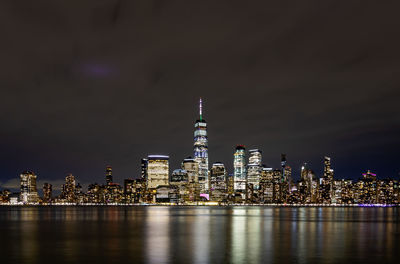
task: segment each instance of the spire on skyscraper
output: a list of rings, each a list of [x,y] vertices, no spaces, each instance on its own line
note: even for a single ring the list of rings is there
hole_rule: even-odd
[[[202,121],[202,100],[200,96],[199,107],[199,109],[200,119],[198,120]]]

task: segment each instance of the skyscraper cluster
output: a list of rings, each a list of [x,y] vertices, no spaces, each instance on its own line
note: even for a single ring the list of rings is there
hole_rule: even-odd
[[[60,195],[53,196],[53,186],[46,182],[43,187],[43,198],[39,197],[36,184],[37,175],[29,171],[23,172],[20,176],[21,185],[20,192],[17,196],[6,190],[0,191],[0,203],[39,204],[146,204],[217,204],[221,205],[236,204],[314,205],[399,204],[399,181],[394,179],[377,179],[376,174],[368,171],[357,181],[341,179],[335,179],[330,157],[324,157],[324,168],[322,176],[318,179],[306,162],[301,168],[299,180],[294,182],[292,175],[292,169],[288,164],[286,154],[281,154],[280,168],[271,168],[263,165],[261,149],[251,149],[247,151],[245,145],[239,145],[234,149],[232,157],[233,173],[229,174],[223,162],[215,162],[209,167],[207,123],[203,116],[203,106],[200,98],[199,107],[199,117],[195,122],[194,131],[193,157],[188,157],[182,160],[180,168],[171,169],[169,163],[169,155],[149,155],[141,160],[141,170],[140,177],[133,179],[125,179],[123,187],[113,181],[112,166],[107,166],[105,170],[105,184],[90,184],[85,194],[81,186],[72,174],[66,176]]]

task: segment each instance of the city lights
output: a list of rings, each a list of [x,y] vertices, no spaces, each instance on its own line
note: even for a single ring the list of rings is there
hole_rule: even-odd
[[[183,159],[180,168],[174,168],[170,174],[169,155],[149,155],[141,160],[141,177],[137,179],[125,179],[123,187],[113,181],[112,167],[108,165],[105,169],[105,184],[89,184],[86,194],[82,189],[75,176],[69,173],[65,178],[65,183],[61,187],[61,194],[53,197],[53,185],[44,182],[43,189],[43,197],[39,197],[37,189],[37,175],[29,170],[20,174],[20,193],[13,193],[7,189],[0,192],[0,204],[7,205],[157,205],[258,205],[281,206],[393,206],[399,204],[399,181],[394,179],[378,179],[377,175],[369,170],[361,175],[360,180],[335,179],[330,157],[324,157],[323,161],[324,167],[322,177],[318,178],[306,162],[301,167],[299,181],[294,182],[292,169],[288,164],[286,154],[281,154],[281,167],[275,169],[263,165],[262,158],[262,151],[258,149],[252,149],[247,152],[244,145],[237,145],[233,154],[233,174],[228,173],[225,165],[221,162],[215,162],[209,169],[208,149],[207,124],[203,116],[203,103],[200,98],[199,107],[199,117],[195,123],[193,151],[194,158],[190,157]]]

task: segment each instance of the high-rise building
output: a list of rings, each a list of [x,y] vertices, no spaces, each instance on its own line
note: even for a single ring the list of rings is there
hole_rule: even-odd
[[[182,169],[176,169],[172,172],[170,182],[171,185],[180,185],[187,184],[188,182],[188,174],[186,170]]]
[[[246,171],[245,148],[243,145],[242,145],[238,145],[236,148],[234,155],[234,190],[235,192],[239,192],[244,194],[246,191],[246,184],[247,180]]]
[[[162,185],[168,185],[169,177],[169,156],[161,155],[149,155],[148,157],[147,176],[147,189],[154,189]]]
[[[71,203],[76,202],[76,195],[75,191],[76,185],[75,177],[71,174],[68,174],[65,179],[65,183],[63,186],[62,196],[66,201]]]
[[[323,177],[321,180],[321,184],[320,189],[321,187],[321,194],[320,192],[321,198],[321,202],[326,203],[331,203],[333,195],[333,181],[334,171],[331,167],[331,158],[325,156],[324,159],[324,170]]]
[[[186,171],[188,175],[188,182],[191,183],[198,183],[199,164],[199,163],[195,161],[196,160],[190,157],[189,157],[185,159],[184,159],[182,163],[182,169]]]
[[[39,197],[37,192],[37,188],[36,181],[37,177],[33,172],[29,171],[24,171],[24,172],[20,174],[20,189],[21,191],[20,196],[20,200],[24,203],[36,203],[39,201]]]
[[[203,119],[202,108],[202,100],[200,97],[199,110],[199,119],[195,122],[194,143],[194,157],[195,161],[199,164],[198,173],[198,181],[200,185],[201,192],[207,192],[209,188],[208,163],[208,147],[207,126],[207,122]]]
[[[124,193],[127,195],[129,195],[135,192],[136,184],[134,179],[124,179]]]
[[[226,170],[224,164],[220,162],[216,162],[215,164],[214,162],[211,168],[210,178],[210,184],[211,190],[219,190],[225,192],[227,191],[227,183]]]
[[[146,180],[147,178],[147,171],[148,163],[148,159],[144,158],[142,159],[141,160],[141,178],[142,180]]]
[[[324,159],[324,173],[323,175],[324,179],[331,183],[333,180],[333,174],[334,172],[332,168],[331,167],[331,158],[325,156]]]
[[[261,163],[262,157],[261,151],[257,149],[251,149],[253,150],[249,150],[249,163],[247,169],[247,183],[252,185],[253,190],[256,191],[260,189],[260,181],[261,177],[262,167]]]
[[[223,202],[227,201],[228,196],[226,170],[224,164],[220,162],[214,162],[210,170],[210,199],[216,202]]]
[[[310,169],[308,167],[307,163],[304,163],[302,167],[301,166],[301,171],[300,180],[298,188],[300,195],[301,202],[305,203],[316,202],[317,194],[317,183],[314,172]]]
[[[276,203],[281,203],[284,201],[285,197],[285,193],[281,190],[284,189],[284,186],[286,183],[282,181],[283,178],[281,169],[276,169],[272,171],[273,175],[273,189],[274,187],[273,194],[273,202]]]
[[[291,184],[291,175],[289,175],[289,173],[291,174],[291,168],[287,165],[286,154],[281,154],[281,182],[279,187],[280,189],[280,202],[286,203],[291,189],[290,182]]]
[[[252,149],[250,150],[249,151],[249,164],[252,164],[260,166],[262,165],[262,154],[261,150],[257,149]]]
[[[281,162],[282,178],[282,182],[284,182],[288,179],[287,178],[285,174],[286,162],[287,164],[286,158],[286,154],[281,154]]]
[[[52,199],[52,185],[48,183],[44,183],[43,188],[43,202],[48,203],[50,203]]]
[[[273,169],[268,167],[263,167],[262,169],[261,176],[259,193],[260,195],[260,201],[264,203],[272,203],[274,200],[274,184]],[[278,183],[279,185],[279,180]]]
[[[106,184],[109,185],[113,182],[112,169],[112,167],[111,166],[107,166],[106,169]]]

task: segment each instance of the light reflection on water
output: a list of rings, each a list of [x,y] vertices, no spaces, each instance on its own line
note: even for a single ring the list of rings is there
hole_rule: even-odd
[[[327,263],[351,262],[356,263],[397,263],[399,258],[400,242],[399,208],[290,208],[260,207],[100,207],[93,207],[0,207],[1,263],[178,263],[308,263],[312,262]]]

